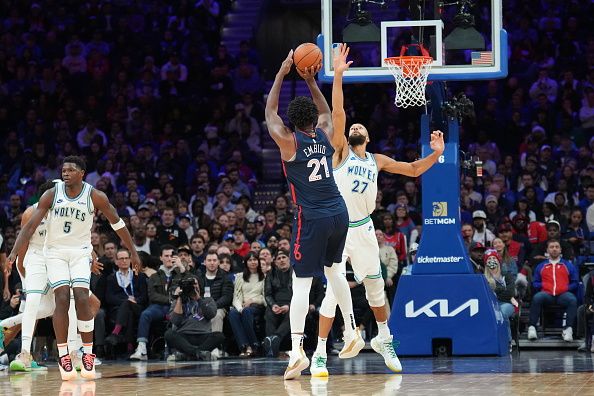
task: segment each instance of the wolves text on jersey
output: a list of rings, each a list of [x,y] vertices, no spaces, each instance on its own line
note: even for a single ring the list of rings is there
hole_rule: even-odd
[[[354,165],[352,166],[348,166],[347,170],[347,174],[349,175],[358,176],[362,176],[366,178],[371,182],[375,182],[376,178],[376,172],[361,166]]]
[[[85,214],[85,212],[75,208],[67,208],[63,207],[61,208],[54,208],[54,213],[53,213],[55,217],[62,217],[73,218],[77,219],[81,221],[85,221],[86,212]]]

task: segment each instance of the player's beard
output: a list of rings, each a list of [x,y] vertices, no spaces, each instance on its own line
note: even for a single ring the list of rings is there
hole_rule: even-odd
[[[348,141],[349,145],[353,146],[357,146],[365,144],[366,140],[366,136],[365,136],[361,134],[353,134],[348,137]]]

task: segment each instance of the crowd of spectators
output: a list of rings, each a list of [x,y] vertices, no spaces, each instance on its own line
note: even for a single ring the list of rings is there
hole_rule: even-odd
[[[134,358],[146,359],[154,331],[169,320],[177,326],[164,336],[183,353],[206,359],[205,351],[218,350],[223,337],[245,358],[260,353],[275,356],[288,332],[291,268],[285,265],[290,249],[292,205],[282,189],[272,205],[259,212],[254,209],[254,191],[262,177],[263,89],[258,52],[244,41],[238,54],[230,54],[220,42],[221,22],[231,3],[225,0],[171,1],[65,1],[2,1],[0,5],[0,155],[0,228],[3,253],[12,248],[24,209],[37,200],[36,187],[44,180],[59,177],[62,157],[81,154],[87,162],[87,182],[106,193],[131,231],[145,268],[139,273],[129,272],[129,253],[119,249],[105,217],[97,216],[91,244],[105,266],[103,275],[93,277],[92,288],[103,304],[96,326],[96,346],[125,345]],[[532,285],[533,272],[547,256],[547,239],[559,239],[563,258],[578,266],[577,259],[591,253],[590,237],[594,224],[585,220],[594,209],[594,37],[589,28],[594,10],[590,1],[504,1],[504,23],[509,35],[509,77],[497,81],[452,83],[452,91],[461,90],[474,102],[476,116],[461,123],[461,148],[483,162],[483,177],[464,173],[461,180],[462,236],[471,251],[491,246],[501,254],[503,272],[513,274],[519,291],[527,298],[540,290]],[[399,278],[422,234],[420,181],[401,176],[380,175],[376,210],[372,217],[377,230],[389,302]],[[345,107],[349,120],[367,124],[372,142],[369,149],[407,162],[418,158],[419,113],[393,107],[393,85],[345,85]],[[191,275],[196,278],[195,288],[205,302],[171,306],[172,297],[181,281]],[[351,281],[358,323],[363,327],[371,321],[361,286]],[[15,270],[2,289],[8,311],[18,308],[14,298],[19,280]],[[310,325],[322,299],[312,287]],[[482,253],[472,255],[477,270],[484,271]],[[188,317],[210,321],[210,326],[186,322]]]

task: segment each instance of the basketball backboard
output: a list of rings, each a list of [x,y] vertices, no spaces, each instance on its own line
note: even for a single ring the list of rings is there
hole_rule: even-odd
[[[405,2],[394,0],[321,0],[322,14],[322,30],[317,43],[324,53],[323,68],[318,77],[324,82],[331,82],[334,74],[332,64],[332,48],[339,43],[346,42],[351,49],[349,59],[355,61],[344,75],[344,82],[393,82],[394,78],[382,59],[401,55],[402,47],[419,42],[429,50],[434,60],[428,80],[478,80],[504,78],[507,74],[507,34],[502,25],[502,0],[412,0]],[[406,48],[414,49],[414,45]]]

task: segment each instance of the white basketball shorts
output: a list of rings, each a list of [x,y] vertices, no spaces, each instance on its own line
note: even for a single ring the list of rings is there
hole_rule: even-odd
[[[84,288],[89,289],[91,270],[90,264],[91,262],[91,253],[90,249],[75,249],[47,248],[45,252],[46,257],[47,273],[51,288],[55,290],[60,287],[64,286]]]
[[[379,256],[379,248],[375,233],[373,223],[370,218],[366,223],[354,226],[350,223],[342,258],[341,267],[343,271],[346,265],[347,258],[349,258],[357,281],[361,283],[364,278],[381,278],[381,268]]]

